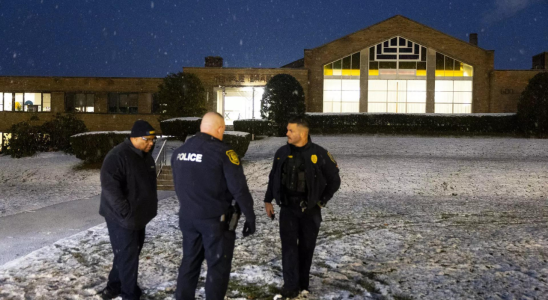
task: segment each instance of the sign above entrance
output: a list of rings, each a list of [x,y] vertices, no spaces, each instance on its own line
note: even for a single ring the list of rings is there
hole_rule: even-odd
[[[239,74],[235,75],[223,75],[215,76],[215,84],[237,84],[252,83],[265,84],[275,75],[253,74]]]

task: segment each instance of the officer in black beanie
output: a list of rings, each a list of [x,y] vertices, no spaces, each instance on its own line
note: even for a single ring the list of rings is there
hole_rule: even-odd
[[[109,275],[106,288],[99,293],[105,299],[111,299],[120,296],[124,299],[140,299],[142,292],[137,284],[139,256],[143,246],[146,226],[157,214],[157,188],[155,163],[151,154],[156,139],[154,128],[147,122],[143,120],[137,120],[134,124],[129,138],[109,151],[103,163],[100,174],[101,188],[101,200],[99,213],[105,218],[114,255],[113,265]]]
[[[317,238],[322,219],[321,210],[333,196],[339,188],[341,183],[338,166],[332,155],[326,150],[320,146],[311,142],[309,134],[309,124],[304,117],[294,117],[288,121],[287,130],[288,143],[276,151],[264,201],[266,213],[270,218],[274,219],[274,209],[271,202],[274,198],[277,204],[281,206],[279,221],[282,250],[282,261],[284,285],[282,289],[282,296],[292,298],[298,296],[301,291],[309,291],[309,274]]]

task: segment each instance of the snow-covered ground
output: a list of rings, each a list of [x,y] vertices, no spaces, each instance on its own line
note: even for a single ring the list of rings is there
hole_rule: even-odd
[[[327,148],[338,160],[342,179],[341,189],[323,212],[323,220],[312,269],[311,294],[307,297],[314,299],[548,299],[548,187],[546,183],[548,175],[548,140],[497,138],[437,138],[346,135],[313,137],[313,141]],[[100,299],[94,294],[104,287],[112,257],[105,226],[100,225],[0,267],[0,299]],[[258,218],[257,234],[248,239],[238,233],[228,298],[272,299],[282,282],[280,244],[276,221],[272,221],[265,216],[262,202],[274,151],[285,142],[285,138],[269,138],[252,142],[245,157],[244,168],[255,201]],[[172,299],[178,265],[181,257],[181,235],[177,225],[177,200],[173,198],[161,202],[159,214],[147,228],[146,243],[142,253],[139,282],[145,293],[144,299]],[[203,299],[203,288],[197,294]]]
[[[39,153],[34,156],[16,159],[6,155],[0,156],[0,217],[37,209],[63,202],[87,198],[100,193],[99,171],[95,170],[75,170],[82,161],[75,157],[61,152],[53,152],[51,153]]]

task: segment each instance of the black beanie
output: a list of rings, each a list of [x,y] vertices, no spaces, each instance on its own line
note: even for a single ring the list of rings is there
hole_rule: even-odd
[[[155,131],[153,127],[146,121],[142,120],[137,120],[132,127],[130,137],[141,137],[146,136],[155,135]]]

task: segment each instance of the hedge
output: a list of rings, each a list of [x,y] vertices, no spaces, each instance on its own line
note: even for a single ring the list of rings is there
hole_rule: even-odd
[[[129,135],[131,131],[106,131],[104,132],[90,132],[73,135],[70,138],[72,148],[76,157],[88,163],[101,163],[109,151],[117,145],[125,140]]]
[[[235,120],[233,123],[234,129],[236,131],[246,132],[257,135],[265,135],[270,136],[274,134],[274,130],[272,122],[268,120],[260,119],[243,119],[239,120]]]
[[[165,120],[160,122],[160,125],[163,135],[169,135],[177,137],[180,141],[185,141],[187,135],[192,135],[200,131],[201,118],[195,117],[185,117],[183,118],[174,118]]]
[[[376,133],[399,134],[418,134],[485,135],[513,135],[518,133],[517,128],[517,121],[516,114],[403,114],[381,113],[307,113],[311,133],[324,133],[328,134],[349,133]]]
[[[225,131],[223,137],[223,141],[231,146],[241,159],[243,158],[248,149],[251,139],[251,134],[246,132],[232,131]]]

